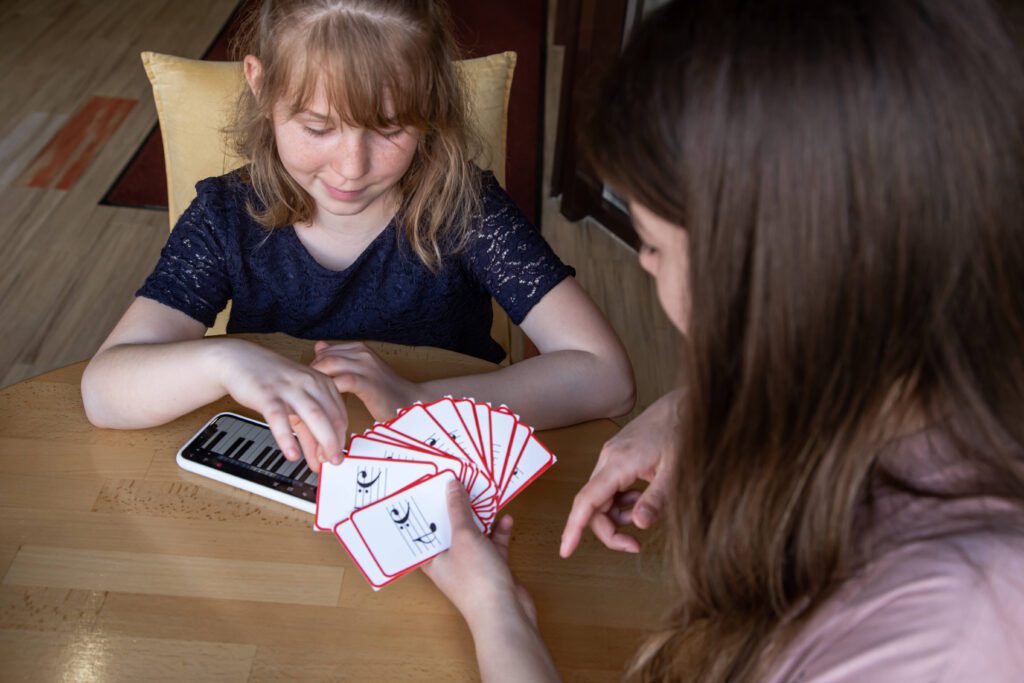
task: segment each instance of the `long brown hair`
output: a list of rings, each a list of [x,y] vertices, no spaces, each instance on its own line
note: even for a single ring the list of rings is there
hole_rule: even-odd
[[[239,99],[234,124],[229,130],[237,155],[250,160],[246,173],[263,207],[249,207],[255,219],[268,228],[311,221],[316,203],[288,174],[277,155],[272,119],[274,105],[286,100],[294,112],[304,109],[322,86],[332,109],[347,124],[381,132],[399,126],[411,126],[421,133],[414,161],[398,185],[402,199],[398,214],[412,249],[425,264],[436,270],[441,260],[442,246],[453,249],[462,242],[480,205],[480,176],[471,160],[481,144],[470,122],[463,85],[452,63],[458,57],[445,4],[436,0],[265,0],[248,16],[234,50],[240,56],[254,54],[263,65],[263,84],[257,96],[246,88]]]
[[[869,500],[873,483],[889,478],[879,454],[914,412],[931,424],[956,425],[957,454],[981,473],[951,495],[993,495],[1024,506],[1024,259],[1024,76],[1017,50],[987,0],[680,0],[660,9],[639,31],[606,82],[587,133],[590,155],[603,176],[621,193],[689,231],[691,317],[683,351],[691,388],[682,408],[682,450],[674,472],[675,495],[666,519],[666,558],[676,598],[664,629],[642,649],[631,673],[644,680],[743,681],[763,675],[796,630],[856,567],[855,519]],[[896,481],[908,493],[939,496],[911,481]]]

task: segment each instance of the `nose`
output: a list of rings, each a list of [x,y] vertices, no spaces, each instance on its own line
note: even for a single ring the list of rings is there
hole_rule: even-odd
[[[370,167],[369,150],[364,130],[352,127],[346,127],[339,137],[339,141],[331,162],[332,169],[346,180],[356,180],[362,177],[368,172]]]

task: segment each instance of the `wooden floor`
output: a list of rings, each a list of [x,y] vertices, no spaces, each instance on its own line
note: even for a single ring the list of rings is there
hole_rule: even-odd
[[[138,54],[145,49],[198,58],[205,50],[234,8],[235,0],[0,1],[0,152],[0,283],[0,313],[3,335],[0,345],[0,387],[91,356],[128,304],[155,262],[166,235],[166,212],[102,206],[98,203],[156,121],[151,94]],[[637,369],[642,407],[668,387],[674,357],[674,336],[657,306],[649,280],[636,264],[635,252],[593,223],[570,224],[557,214],[557,199],[545,200],[543,230],[562,257],[578,268],[580,281],[591,291],[626,341]],[[119,126],[100,141],[91,129],[70,142],[84,167],[69,189],[57,189],[61,168],[51,182],[38,182],[40,167],[47,163],[47,144],[98,99],[135,102]],[[553,47],[548,56],[546,174],[550,174],[562,50]]]
[[[166,233],[166,212],[107,207],[97,204],[156,121],[151,92],[138,55],[145,49],[196,57],[202,54],[232,11],[236,0],[85,0],[3,1],[0,5],[0,153],[0,271],[0,318],[3,322],[3,338],[0,344],[0,386],[88,357],[108,333],[155,262]],[[94,97],[123,98],[138,101],[120,125],[90,156],[82,174],[70,188],[30,187],[24,173],[53,135]],[[80,141],[79,152],[88,152],[89,136]]]

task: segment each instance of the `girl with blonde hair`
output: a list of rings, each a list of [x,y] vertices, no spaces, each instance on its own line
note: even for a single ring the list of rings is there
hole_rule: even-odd
[[[471,162],[475,148],[463,89],[452,62],[457,58],[444,3],[429,0],[264,0],[251,17],[241,46],[248,90],[242,95],[231,134],[239,155],[252,161],[237,172],[199,182],[197,197],[177,223],[155,269],[85,371],[82,388],[87,416],[98,427],[137,428],[164,423],[225,395],[262,414],[285,456],[295,461],[303,452],[313,472],[326,460],[338,463],[348,420],[339,393],[354,392],[378,419],[390,418],[399,407],[451,394],[509,405],[536,427],[551,427],[627,412],[633,403],[632,370],[620,342],[591,300],[494,179]],[[491,373],[415,384],[398,376],[362,343],[316,344],[313,366],[307,368],[239,338],[203,336],[219,311],[232,301],[228,332],[283,332],[299,338],[369,340],[440,347],[499,362],[504,352],[490,336],[492,296],[535,343],[541,355]]]

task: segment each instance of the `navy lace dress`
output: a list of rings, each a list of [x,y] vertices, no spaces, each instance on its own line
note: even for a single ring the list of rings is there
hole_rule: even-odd
[[[392,221],[351,266],[341,271],[331,271],[313,260],[291,227],[268,230],[256,223],[246,211],[247,202],[258,204],[251,187],[236,172],[198,182],[198,195],[175,226],[155,268],[136,294],[175,308],[209,327],[230,299],[232,306],[227,332],[282,332],[299,338],[373,340],[444,348],[496,362],[505,357],[502,349],[490,336],[492,296],[517,325],[547,292],[575,271],[562,263],[488,172],[483,175],[483,212],[463,250],[448,255],[436,275],[423,265],[405,242],[403,231]]]

